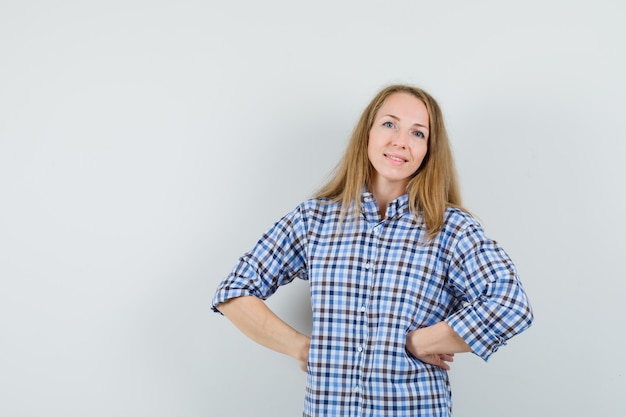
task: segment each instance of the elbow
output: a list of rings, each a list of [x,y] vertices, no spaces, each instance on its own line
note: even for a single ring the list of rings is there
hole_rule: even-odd
[[[241,303],[241,298],[243,297],[235,297],[226,300],[216,305],[215,308],[217,310],[224,315],[228,317],[229,313],[238,308]]]
[[[534,313],[532,307],[527,303],[513,311],[509,310],[509,314],[504,316],[508,316],[508,329],[506,337],[507,339],[511,337],[524,331],[530,327],[534,321]]]
[[[525,321],[525,328],[527,328],[531,326],[534,321],[534,313],[532,307],[528,304],[527,304],[525,313],[524,317]]]

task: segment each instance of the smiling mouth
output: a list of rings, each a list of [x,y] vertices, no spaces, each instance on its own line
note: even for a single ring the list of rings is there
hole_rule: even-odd
[[[383,154],[386,155],[384,156],[394,161],[401,162],[409,162],[405,159],[397,156],[387,154]]]

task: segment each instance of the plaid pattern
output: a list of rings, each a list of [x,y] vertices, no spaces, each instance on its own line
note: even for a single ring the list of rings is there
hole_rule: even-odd
[[[451,395],[447,372],[415,359],[405,349],[406,336],[410,331],[445,320],[470,346],[474,352],[485,360],[511,337],[527,328],[532,320],[532,311],[510,259],[497,243],[485,237],[482,229],[472,217],[458,209],[447,209],[444,230],[433,241],[427,241],[425,229],[409,210],[406,194],[388,205],[386,219],[381,222],[374,196],[364,192],[362,214],[358,220],[348,216],[340,226],[339,204],[317,199],[307,201],[276,223],[238,263],[226,279],[221,283],[213,300],[213,307],[233,297],[250,295],[265,299],[296,277],[309,280],[312,302],[313,324],[304,410],[303,416],[449,416],[451,412]]]

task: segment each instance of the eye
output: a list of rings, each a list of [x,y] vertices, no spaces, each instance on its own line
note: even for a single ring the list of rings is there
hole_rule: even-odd
[[[387,121],[383,123],[383,126],[389,128],[393,128],[394,126],[393,122]]]
[[[425,138],[425,136],[423,132],[419,131],[415,131],[414,130],[413,135],[419,138]]]

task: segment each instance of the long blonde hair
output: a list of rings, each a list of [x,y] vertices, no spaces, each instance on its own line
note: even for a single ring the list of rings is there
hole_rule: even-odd
[[[364,186],[369,189],[374,168],[369,160],[367,150],[370,131],[377,113],[387,98],[394,93],[402,92],[411,94],[424,103],[429,115],[430,133],[428,141],[428,150],[418,170],[414,173],[407,186],[410,210],[417,215],[422,215],[429,239],[435,236],[443,229],[445,210],[449,207],[457,207],[462,209],[460,193],[453,157],[441,110],[434,98],[423,90],[409,85],[391,85],[380,91],[364,110],[353,132],[343,157],[329,182],[318,191],[315,196],[330,199],[341,203],[342,215],[346,215],[353,203],[354,214],[361,211],[361,194]]]

